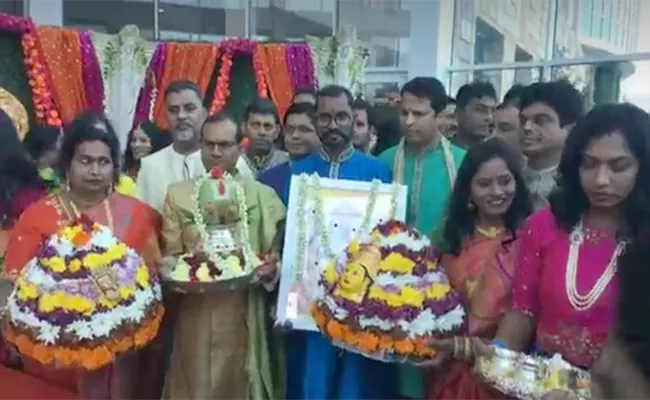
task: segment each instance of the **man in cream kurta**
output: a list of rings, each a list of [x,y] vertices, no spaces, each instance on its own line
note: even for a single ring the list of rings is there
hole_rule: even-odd
[[[175,327],[173,349],[166,381],[164,397],[170,399],[284,399],[278,343],[271,343],[269,332],[269,312],[265,290],[271,290],[277,281],[277,269],[273,266],[265,266],[254,271],[263,285],[253,284],[228,291],[199,294],[182,294]],[[235,181],[244,188],[249,237],[252,251],[258,255],[278,250],[280,226],[285,217],[286,209],[273,189],[237,172],[235,166],[239,153],[236,137],[237,125],[229,118],[221,113],[206,119],[201,140],[201,157],[206,168],[220,167],[235,177]],[[191,214],[194,207],[193,195],[196,190],[196,179],[189,179],[170,186],[163,206],[163,242],[166,255],[176,257],[184,253],[195,251],[200,243],[194,226],[187,222],[186,215]]]
[[[206,172],[201,160],[199,149],[199,137],[201,128],[207,116],[207,110],[203,107],[201,89],[194,83],[190,81],[174,81],[167,87],[165,94],[165,110],[167,119],[172,137],[172,144],[162,150],[142,159],[136,185],[136,197],[161,213],[165,195],[169,185],[178,182],[200,176]],[[238,168],[241,174],[252,174],[244,160],[238,160]]]

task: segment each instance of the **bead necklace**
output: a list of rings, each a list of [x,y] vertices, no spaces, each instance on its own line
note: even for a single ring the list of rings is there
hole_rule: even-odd
[[[111,231],[114,232],[114,221],[113,216],[108,199],[109,198],[104,198],[103,202],[105,214],[107,220],[107,224]],[[68,194],[67,199],[74,214],[75,218],[80,218],[81,214],[77,206]]]
[[[492,226],[485,228],[482,227],[477,225],[476,227],[476,231],[480,234],[488,238],[492,239],[497,237],[503,233],[504,229],[503,227],[498,227]]]
[[[603,293],[616,273],[618,257],[622,254],[625,248],[625,242],[618,243],[610,260],[605,270],[592,288],[587,294],[583,295],[578,293],[576,284],[577,278],[577,271],[579,251],[581,246],[584,241],[584,235],[581,221],[573,231],[570,236],[570,246],[567,260],[565,276],[565,286],[567,297],[573,308],[579,311],[587,310],[593,306]]]

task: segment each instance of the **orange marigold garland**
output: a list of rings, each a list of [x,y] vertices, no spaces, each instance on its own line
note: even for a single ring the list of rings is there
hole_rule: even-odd
[[[249,39],[237,39],[228,39],[220,43],[220,47],[222,52],[220,69],[214,94],[209,110],[210,115],[222,109],[225,105],[230,94],[229,90],[230,76],[234,56],[239,55],[250,55],[252,59],[258,97],[264,98],[268,98],[268,90],[266,81],[264,75],[263,61],[259,54],[257,42]]]
[[[25,32],[22,37],[21,43],[23,50],[28,82],[32,92],[35,113],[38,120],[43,123],[53,126],[62,126],[62,121],[58,112],[55,106],[52,93],[48,83],[47,75],[47,71],[41,59],[37,44],[36,36],[33,27]]]

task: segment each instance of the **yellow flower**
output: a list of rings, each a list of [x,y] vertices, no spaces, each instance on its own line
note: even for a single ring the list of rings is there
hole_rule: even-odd
[[[324,270],[322,274],[322,277],[327,283],[334,284],[338,281],[339,277],[339,275],[335,267],[335,263],[334,261],[330,261]]]
[[[92,301],[80,295],[75,295],[71,296],[64,296],[63,301],[62,308],[67,311],[74,311],[81,314],[88,314],[94,311],[95,305]]]
[[[401,274],[405,274],[410,273],[413,269],[415,265],[413,261],[405,257],[398,253],[391,253],[383,259],[379,265],[379,271],[393,272]]]
[[[133,286],[123,286],[119,288],[120,296],[122,300],[126,300],[130,298],[135,292],[135,286],[131,285]]]
[[[106,258],[103,254],[89,253],[84,257],[82,261],[84,266],[89,269],[96,269],[107,265]]]
[[[137,283],[143,288],[147,288],[149,285],[149,273],[148,268],[145,264],[141,264],[137,269],[135,278]]]
[[[118,303],[118,301],[109,300],[109,299],[103,296],[102,296],[99,301],[100,305],[101,305],[107,308],[112,309],[116,307]]]
[[[37,298],[38,296],[38,289],[35,284],[28,283],[22,278],[18,278],[17,282],[16,280],[17,294],[19,300],[24,301]]]
[[[427,290],[427,297],[435,300],[439,300],[444,298],[448,294],[451,289],[450,284],[433,283]]]
[[[372,286],[369,291],[368,297],[377,300],[382,301],[393,307],[410,306],[417,307],[421,307],[425,298],[424,293],[419,290],[406,286],[400,288],[398,292],[387,292],[378,286]]]
[[[68,264],[68,270],[71,272],[78,272],[82,267],[82,263],[81,261],[77,259],[72,259]]]
[[[400,301],[405,305],[409,305],[419,307],[421,307],[424,301],[425,297],[423,291],[406,286],[405,286],[400,289]]]
[[[38,303],[38,308],[40,312],[48,313],[53,311],[55,307],[54,298],[53,296],[48,293],[42,295],[39,300]]]
[[[66,268],[66,266],[65,262],[62,258],[58,257],[52,257],[47,261],[47,265],[53,272],[60,273],[65,272]]]
[[[197,279],[201,282],[208,282],[212,281],[212,278],[211,278],[209,269],[206,263],[204,262],[205,263],[201,263],[196,273],[196,275]]]
[[[125,255],[127,250],[127,246],[122,243],[118,243],[118,244],[109,247],[106,252],[105,256],[108,262],[109,263],[122,259]]]

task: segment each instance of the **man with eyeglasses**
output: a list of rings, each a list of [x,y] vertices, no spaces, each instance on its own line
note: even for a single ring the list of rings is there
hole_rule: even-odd
[[[337,349],[320,332],[294,331],[289,333],[287,344],[287,398],[300,399],[344,399],[388,399],[397,398],[393,389],[394,379],[394,365],[373,361],[362,356]],[[316,128],[322,144],[319,152],[310,155],[292,164],[291,173],[297,175],[303,173],[309,174],[316,173],[325,178],[365,181],[377,179],[389,184],[391,178],[388,166],[375,158],[354,149],[352,144],[353,132],[353,97],[349,90],[340,86],[331,85],[323,88],[317,93],[316,116]],[[289,192],[288,187],[283,196],[286,205]]]
[[[319,150],[320,146],[320,140],[316,132],[316,111],[314,105],[309,103],[304,102],[302,103],[294,103],[287,109],[284,119],[283,138],[284,146],[289,155],[290,160],[267,170],[259,176],[258,180],[263,183],[275,189],[279,196],[288,198],[288,190],[291,177],[291,164]]]
[[[483,141],[487,138],[492,135],[494,124],[493,117],[497,102],[496,90],[491,83],[476,81],[462,86],[457,93],[456,100],[456,109],[455,111],[458,125],[457,132],[453,139],[454,144],[462,148],[467,149],[474,145]]]

